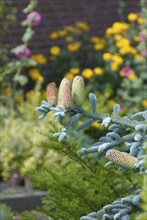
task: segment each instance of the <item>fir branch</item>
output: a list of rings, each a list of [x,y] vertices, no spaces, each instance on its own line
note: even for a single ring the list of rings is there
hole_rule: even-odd
[[[116,219],[114,220],[121,219],[128,219],[129,215],[136,212],[141,211],[140,207],[140,196],[141,190],[137,190],[134,194],[120,199],[118,199],[111,204],[104,206],[102,210],[98,210],[100,211],[94,213],[95,220],[102,219]],[[80,220],[89,220],[91,215],[91,213],[86,216],[81,217]]]
[[[68,185],[68,187],[66,184],[65,188],[69,190],[71,192],[75,194],[80,198],[82,199],[80,200],[83,200],[86,205],[87,203],[87,205],[90,209],[94,211],[94,208],[93,207],[84,196],[84,195],[79,193],[76,191],[75,191],[73,187],[70,186],[72,185]]]
[[[110,122],[116,124],[120,125],[124,127],[130,128],[133,129],[131,128],[135,129],[136,125],[137,125],[141,124],[139,122],[134,120],[130,120],[129,122],[120,117],[116,118],[111,117],[107,114],[103,113],[97,113],[99,112],[94,113],[91,111],[84,110],[83,112],[79,112],[85,117],[92,118],[96,120],[99,120],[101,123],[106,117],[110,117],[110,119],[111,119]],[[143,125],[145,131],[147,131],[147,126],[146,124],[142,124],[142,127]]]

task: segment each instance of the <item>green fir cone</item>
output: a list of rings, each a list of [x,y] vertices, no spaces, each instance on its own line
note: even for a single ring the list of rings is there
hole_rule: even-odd
[[[76,76],[73,80],[72,86],[72,90],[73,104],[74,104],[80,107],[81,106],[82,106],[84,99],[84,90],[85,90],[83,77],[81,76]]]
[[[71,118],[69,113],[67,112],[64,117],[60,120],[61,125],[63,125],[63,126],[68,124],[70,122],[70,118]]]
[[[47,86],[47,99],[50,106],[56,106],[57,102],[57,90],[56,85],[53,81],[51,84],[50,82]]]
[[[131,169],[135,163],[137,163],[139,161],[138,158],[131,156],[126,153],[118,151],[114,149],[109,149],[106,154],[106,157],[110,159],[113,163],[121,166],[125,168]]]
[[[60,84],[58,96],[58,105],[65,108],[71,108],[73,104],[71,90],[71,80],[69,78],[65,77],[61,82]]]

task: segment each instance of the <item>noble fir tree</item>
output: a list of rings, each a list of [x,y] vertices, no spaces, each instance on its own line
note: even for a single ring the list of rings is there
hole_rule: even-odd
[[[130,118],[126,116],[119,117],[120,106],[115,104],[112,115],[99,112],[97,108],[97,97],[92,93],[89,94],[89,99],[91,106],[91,110],[85,110],[83,106],[84,96],[84,82],[82,76],[76,76],[72,81],[66,77],[62,80],[58,92],[55,83],[49,83],[47,87],[48,102],[42,101],[41,106],[35,109],[41,113],[40,119],[44,118],[49,112],[54,112],[55,122],[51,126],[51,130],[47,132],[48,142],[42,143],[42,147],[52,148],[62,155],[66,157],[64,166],[56,165],[45,170],[41,170],[35,173],[32,178],[36,186],[41,188],[48,189],[49,193],[48,197],[44,200],[43,211],[50,217],[54,219],[78,219],[85,220],[108,219],[121,219],[121,220],[134,218],[135,214],[143,212],[141,205],[142,190],[140,185],[137,181],[141,175],[146,175],[146,169],[144,164],[145,158],[145,143],[147,136],[146,132],[147,130],[147,111],[136,113]],[[90,125],[95,121],[108,128],[108,132],[95,143],[90,145],[85,143],[81,137],[83,135],[80,130]],[[115,165],[119,166],[119,173],[111,167]],[[59,121],[61,126],[57,133],[56,125]],[[77,134],[70,128],[76,128]],[[129,191],[129,186],[132,186],[132,190]],[[50,141],[55,144],[51,146]],[[103,166],[104,161],[107,164]],[[83,124],[79,124],[81,120]],[[52,137],[50,133],[54,133]],[[110,160],[108,163],[107,158]]]

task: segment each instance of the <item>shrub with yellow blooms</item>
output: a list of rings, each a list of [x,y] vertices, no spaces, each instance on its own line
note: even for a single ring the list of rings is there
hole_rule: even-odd
[[[58,46],[54,46],[50,48],[50,54],[54,56],[58,56],[60,53],[60,48]]]
[[[41,126],[40,122],[35,111],[34,110],[34,106],[40,104],[41,100],[46,98],[46,93],[40,91],[41,85],[38,81],[34,89],[27,92],[25,96],[21,95],[14,94],[14,98],[12,95],[12,89],[8,88],[4,89],[3,97],[5,100],[9,100],[9,108],[5,106],[1,105],[0,119],[1,125],[4,127],[1,130],[1,144],[0,148],[1,156],[1,163],[0,176],[1,180],[6,181],[10,178],[11,174],[16,173],[25,178],[26,173],[31,169],[38,169],[42,167],[46,167],[52,164],[57,163],[61,164],[63,160],[59,157],[57,153],[52,150],[44,149],[37,144],[41,141],[45,140],[45,137],[41,133],[45,128],[45,126]],[[52,123],[53,119],[52,115],[50,115],[50,119],[47,119],[47,123]],[[37,127],[40,127],[40,131],[37,131]],[[66,162],[66,158],[64,158],[64,163]]]
[[[56,45],[50,48],[50,52],[53,48],[57,48],[57,53],[51,53],[49,60],[54,72],[60,76],[66,76],[72,79],[78,74],[84,76],[86,84],[90,84],[92,91],[98,90],[100,92],[104,92],[106,83],[110,83],[114,91],[112,96],[123,96],[124,82],[128,81],[127,82],[125,90],[128,91],[128,98],[131,94],[135,94],[136,88],[138,88],[138,81],[141,81],[141,84],[144,84],[144,78],[141,73],[141,69],[144,64],[144,56],[142,50],[139,50],[138,45],[139,45],[144,34],[140,36],[141,28],[145,26],[144,20],[139,13],[131,13],[127,15],[126,22],[115,21],[111,26],[107,28],[105,32],[104,37],[95,36],[91,36],[90,29],[87,23],[83,22],[77,22],[71,26],[66,26],[62,29],[53,32],[49,35],[51,40],[62,39],[64,43],[59,48]],[[140,106],[142,106],[140,97],[138,104]],[[60,34],[62,32],[65,34]]]

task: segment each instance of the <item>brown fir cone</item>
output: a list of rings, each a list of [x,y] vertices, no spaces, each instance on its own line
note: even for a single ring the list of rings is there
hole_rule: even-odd
[[[74,104],[80,107],[81,106],[82,106],[84,99],[84,91],[85,93],[84,89],[85,91],[84,81],[82,76],[77,76],[73,79],[72,88],[72,92],[73,104]]]
[[[56,106],[57,102],[57,90],[56,85],[53,81],[51,84],[50,82],[47,86],[47,99],[50,106]]]
[[[131,169],[135,163],[139,162],[138,158],[131,156],[124,152],[121,152],[117,150],[113,149],[109,149],[106,154],[106,157],[110,159],[113,163],[125,168]]]
[[[73,104],[72,100],[71,87],[71,80],[69,78],[65,77],[61,82],[60,84],[58,96],[58,105],[65,108],[71,108]]]

